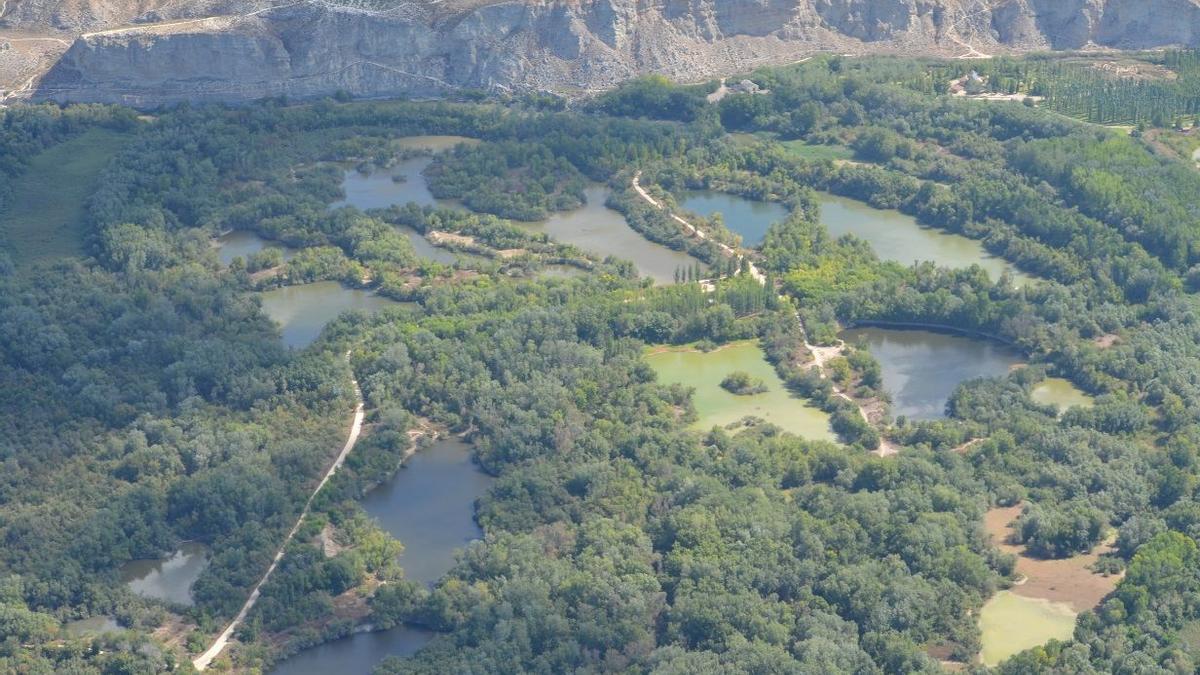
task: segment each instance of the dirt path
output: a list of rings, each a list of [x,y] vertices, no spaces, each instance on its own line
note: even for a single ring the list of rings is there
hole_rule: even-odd
[[[220,15],[155,23],[138,24],[130,26],[125,26],[80,34],[80,38],[88,38],[99,35],[109,35],[132,31],[151,31],[190,25],[210,23],[216,21],[230,21],[252,17],[261,14],[302,4],[298,1],[281,5],[273,5],[243,14]]]
[[[798,314],[794,317],[799,325],[806,349],[812,354],[821,378],[826,380],[826,363],[839,355],[844,346],[842,341],[831,347],[819,347],[808,342],[807,333]],[[640,183],[642,171],[638,169],[631,181],[631,186],[647,203],[660,210],[667,211],[664,205],[656,200],[644,190]],[[871,453],[884,458],[899,454],[899,446],[887,439],[881,436],[880,447]],[[855,405],[864,421],[870,423],[870,419],[865,408],[849,395],[843,392],[834,383],[833,388],[834,395]],[[684,226],[689,233],[701,239],[707,239],[706,234],[676,214],[667,212],[669,216]],[[766,277],[751,261],[748,265],[749,274],[760,284],[766,285]],[[724,244],[717,242],[726,256],[746,260],[741,253]]]
[[[726,78],[722,77],[720,80],[720,85],[717,90],[707,95],[706,99],[709,104],[718,103],[728,94],[729,90],[726,84]]]
[[[351,376],[356,400],[356,405],[348,437],[343,448],[309,497],[298,519],[280,546],[267,570],[255,586],[242,608],[231,622],[219,635],[212,645],[208,649],[193,660],[193,666],[199,671],[205,670],[211,663],[227,646],[235,630],[245,619],[256,603],[262,587],[267,581],[284,555],[287,546],[295,535],[308,513],[315,497],[342,465],[359,438],[365,414],[361,390],[358,381]],[[350,352],[345,356],[349,360]]]
[[[806,332],[804,332],[804,344],[813,357],[814,364],[818,369],[821,379],[827,379],[826,370],[826,364],[831,360],[838,357],[846,344],[840,339],[837,344],[829,347],[822,347],[814,345],[808,342]],[[856,406],[862,419],[870,425],[871,421],[866,408],[855,399],[843,391],[831,380],[832,391],[835,396]],[[900,448],[893,442],[881,436],[880,446],[871,453],[881,457],[889,457],[899,454]],[[796,318],[799,323],[800,321],[798,314]]]
[[[980,51],[971,44],[959,38],[958,34],[964,24],[974,16],[982,15],[991,11],[991,7],[985,4],[981,7],[973,11],[962,10],[964,14],[956,19],[953,24],[951,30],[947,35],[951,40],[968,51],[964,54],[955,58],[959,59],[990,59],[994,57],[990,54],[987,54]]]
[[[951,452],[958,454],[965,454],[970,449],[976,445],[987,439],[981,438],[973,438],[952,449]]]
[[[688,234],[702,240],[709,240],[708,234],[696,227],[680,216],[667,210],[665,205],[654,199],[640,184],[641,170],[637,170],[631,181],[631,185],[638,194],[648,203],[654,207],[667,213],[667,215],[682,226]],[[739,260],[746,260],[744,256],[732,247],[720,242],[715,242],[725,256]],[[759,269],[752,262],[747,261],[749,274],[758,282],[765,285],[766,279]]]
[[[5,40],[6,42],[13,43],[38,42],[52,42],[70,47],[71,42],[65,39],[50,37],[29,37],[27,38],[13,38]],[[0,12],[0,17],[2,17],[4,13]],[[0,5],[0,9],[3,9],[3,5]]]

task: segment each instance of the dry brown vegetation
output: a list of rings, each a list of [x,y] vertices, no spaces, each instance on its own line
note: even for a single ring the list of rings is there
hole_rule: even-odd
[[[1023,546],[1009,543],[1012,532],[1011,524],[1021,514],[1022,506],[992,508],[985,515],[984,528],[999,550],[1017,555],[1016,574],[1025,580],[1013,585],[1012,592],[1024,597],[1068,603],[1077,611],[1085,611],[1096,607],[1115,587],[1121,575],[1103,575],[1092,572],[1090,568],[1100,556],[1113,550],[1110,542],[1103,544],[1089,553],[1064,559],[1041,559],[1027,555]]]

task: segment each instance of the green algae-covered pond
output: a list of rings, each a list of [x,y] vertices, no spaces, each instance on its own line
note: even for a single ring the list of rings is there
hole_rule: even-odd
[[[1056,407],[1060,414],[1071,407],[1091,407],[1094,403],[1094,398],[1079,389],[1067,379],[1051,377],[1046,379],[1034,386],[1030,393],[1031,398],[1036,402]]]
[[[979,623],[982,634],[982,660],[985,665],[993,666],[1022,651],[1044,644],[1052,639],[1067,640],[1072,637],[1077,614],[1067,605],[1042,599],[1025,598],[1010,591],[1000,591],[985,604],[980,613]]]
[[[694,427],[701,430],[731,424],[747,416],[759,417],[791,433],[813,440],[835,440],[827,414],[789,393],[755,341],[744,341],[729,344],[707,354],[690,348],[661,348],[647,355],[647,360],[663,383],[677,383],[694,388],[693,401],[699,417]],[[766,384],[767,392],[746,396],[733,394],[719,386],[721,381],[733,371],[743,371]]]

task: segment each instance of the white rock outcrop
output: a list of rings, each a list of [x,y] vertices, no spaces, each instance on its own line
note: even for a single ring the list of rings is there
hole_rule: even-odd
[[[31,91],[35,98],[77,101],[113,101],[145,105],[187,100],[239,101],[278,95],[300,98],[327,95],[342,89],[357,96],[428,95],[453,87],[520,90],[545,89],[573,93],[603,89],[638,73],[657,72],[683,79],[700,79],[762,64],[788,62],[822,49],[843,52],[895,51],[965,55],[1034,49],[1066,49],[1097,45],[1130,48],[1200,44],[1200,0],[512,0],[451,6],[427,2],[368,7],[307,0],[271,6],[250,4],[239,15],[236,2],[162,6],[127,27],[82,34]],[[192,17],[201,10],[226,12],[213,17]]]

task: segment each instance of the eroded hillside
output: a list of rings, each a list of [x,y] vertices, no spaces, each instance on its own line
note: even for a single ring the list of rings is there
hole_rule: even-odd
[[[761,64],[789,62],[819,50],[858,53],[883,51],[968,56],[1017,51],[1101,47],[1139,48],[1197,44],[1200,33],[1199,0],[628,0],[404,2],[368,0],[338,3],[308,1],[275,3],[217,0],[187,4],[169,0],[136,0],[117,3],[94,0],[7,0],[0,37],[10,45],[0,56],[0,82],[10,97],[150,104],[180,100],[247,100],[269,95],[316,96],[344,90],[357,95],[433,94],[450,87],[497,89],[549,89],[567,93],[603,89],[638,73],[657,72],[681,79],[699,79]]]

